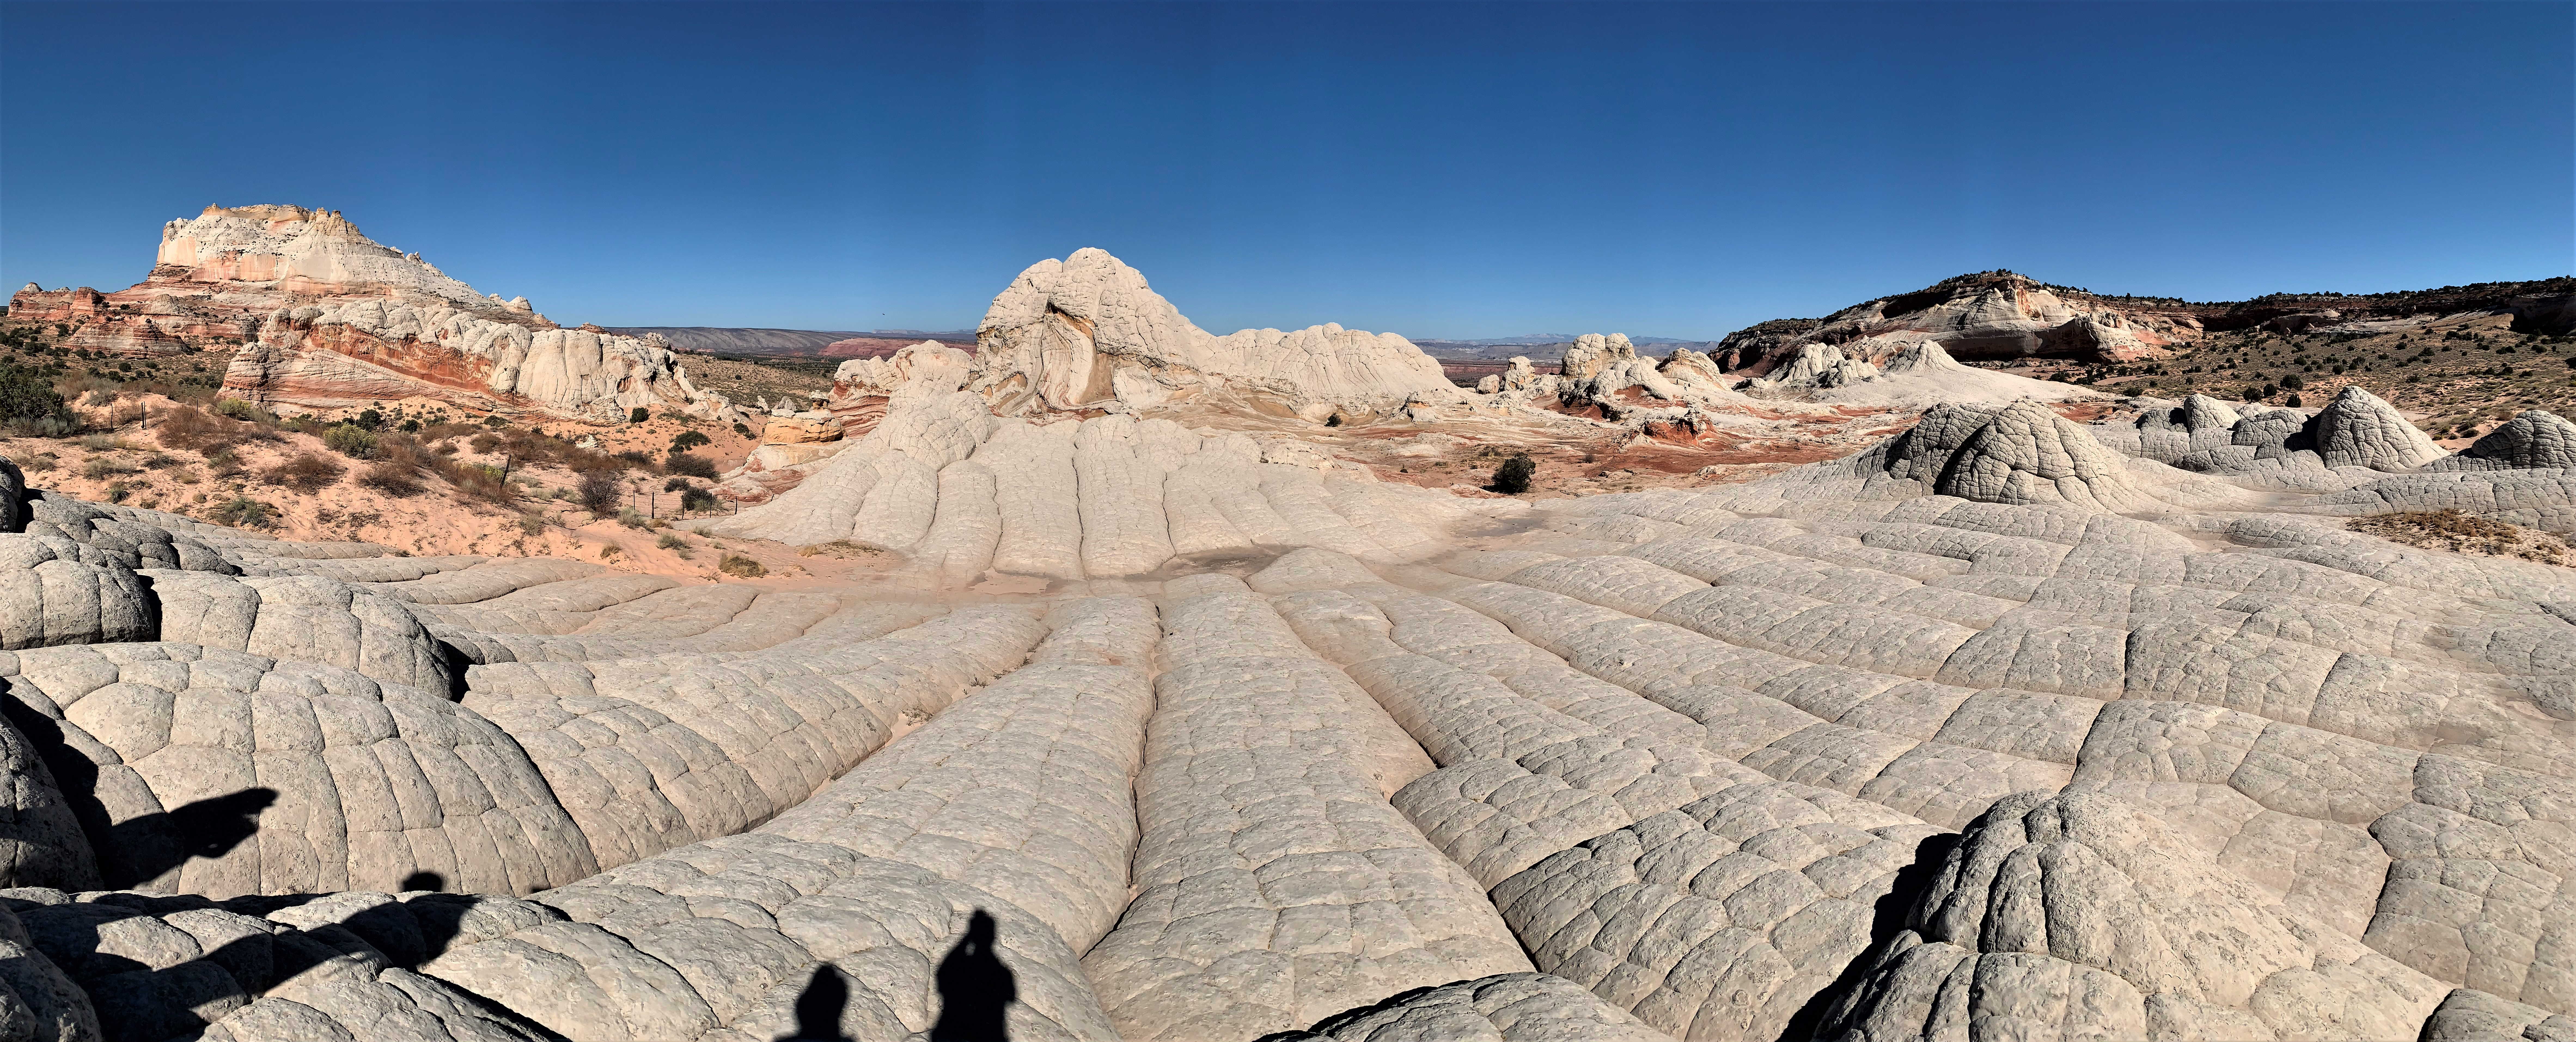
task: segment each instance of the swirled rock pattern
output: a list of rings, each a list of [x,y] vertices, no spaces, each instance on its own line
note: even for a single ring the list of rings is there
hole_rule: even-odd
[[[869,582],[694,583],[555,559],[405,558],[363,543],[293,543],[25,489],[0,604],[0,1018],[43,1038],[754,1040],[789,1038],[1248,1039],[2553,1038],[2576,1013],[2576,571],[2402,546],[2338,527],[2338,517],[2427,502],[2548,521],[2576,508],[2542,422],[2462,464],[2430,467],[2367,401],[2326,418],[2189,400],[2121,428],[2077,425],[2036,403],[1946,405],[1869,451],[1751,483],[1524,504],[1387,488],[1307,447],[1131,416],[997,418],[958,365],[927,365],[895,386],[876,428],[793,491],[719,524],[732,537],[875,545],[891,563]],[[1140,297],[1087,313],[1156,329]]]

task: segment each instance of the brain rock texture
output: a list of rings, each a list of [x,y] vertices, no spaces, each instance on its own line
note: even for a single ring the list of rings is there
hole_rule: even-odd
[[[1046,423],[996,418],[972,390],[911,384],[866,439],[778,501],[722,522],[735,537],[870,542],[903,563],[881,584],[694,584],[560,560],[398,556],[367,544],[281,543],[176,517],[13,488],[0,598],[0,1037],[15,1039],[430,1040],[1444,1040],[2568,1039],[2576,1022],[2576,570],[2404,547],[2340,528],[2341,517],[2433,502],[2546,521],[2576,511],[2563,420],[2533,413],[2451,458],[2366,394],[2309,416],[2192,399],[2129,421],[2081,426],[2037,405],[1945,406],[1868,452],[1746,484],[1522,504],[1395,491],[1288,446],[1117,415]],[[1031,282],[1029,350],[1045,351],[1046,324],[1147,345],[1187,333],[1136,291],[1044,271]],[[1042,579],[972,596],[927,594],[994,574]]]

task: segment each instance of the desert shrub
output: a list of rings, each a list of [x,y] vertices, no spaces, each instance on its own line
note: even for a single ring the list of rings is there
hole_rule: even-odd
[[[662,487],[662,491],[669,492],[684,492],[692,487],[690,482],[685,476],[674,476],[665,481]]]
[[[56,470],[59,465],[59,457],[50,452],[37,452],[22,460],[18,461],[24,471],[41,473]]]
[[[723,556],[718,566],[720,572],[742,578],[758,578],[767,575],[767,569],[758,561],[749,557],[728,553]]]
[[[78,418],[69,408],[62,397],[38,371],[13,365],[0,365],[0,423],[14,430],[37,436],[61,436],[77,428]]]
[[[116,481],[109,484],[105,491],[109,502],[113,504],[122,504],[131,496],[131,489],[125,481]]]
[[[144,457],[140,462],[141,466],[147,469],[167,469],[178,465],[178,458],[159,452],[152,452]]]
[[[610,516],[616,512],[623,497],[622,485],[611,472],[594,470],[583,473],[577,488],[577,495],[583,508],[596,516]]]
[[[262,479],[268,483],[287,487],[304,494],[314,494],[338,482],[347,472],[342,464],[310,452],[300,453],[263,473]]]
[[[418,433],[422,428],[422,424],[417,418],[405,418],[398,428],[405,433]]]
[[[504,417],[496,414],[485,417],[482,423],[485,427],[496,429],[507,427],[509,421]]]
[[[239,528],[265,528],[273,524],[275,510],[267,504],[247,497],[237,495],[210,508],[206,517],[214,523]]]
[[[617,519],[620,524],[631,529],[648,530],[653,527],[651,520],[647,518],[645,514],[630,507],[621,507],[617,512]]]
[[[506,506],[512,503],[514,496],[501,468],[474,464],[456,464],[442,459],[449,464],[440,473],[454,488],[461,499],[477,501]]]
[[[2285,399],[2285,404],[2290,407],[2295,408],[2303,407],[2304,403],[2302,395],[2295,393],[2291,393]]]
[[[542,515],[531,513],[521,515],[517,522],[517,526],[522,535],[531,536],[542,534],[548,523]]]
[[[2436,511],[2398,512],[2351,519],[2345,525],[2350,530],[2371,534],[2405,545],[2431,549],[2446,549],[2462,553],[2519,558],[2554,565],[2576,564],[2576,554],[2561,537],[2449,508]]]
[[[693,557],[692,549],[677,533],[665,531],[657,540],[655,547],[673,551],[675,555],[685,560]]]
[[[387,495],[402,498],[418,494],[423,488],[416,466],[391,460],[378,460],[370,465],[358,480],[361,485]]]
[[[1506,494],[1519,494],[1527,492],[1535,467],[1533,461],[1527,455],[1515,455],[1504,461],[1494,472],[1492,490]]]
[[[380,429],[384,424],[385,418],[381,412],[374,408],[368,408],[343,422],[370,432]]]
[[[186,467],[181,467],[171,473],[172,480],[176,483],[184,485],[195,484],[202,480],[201,476],[192,468]]]
[[[201,450],[233,440],[238,424],[218,417],[194,406],[178,405],[161,411],[153,416],[156,439],[165,448],[185,450]]]
[[[644,423],[650,419],[650,411],[645,407],[638,406],[631,409],[628,419],[630,423]]]
[[[719,499],[710,491],[694,487],[683,490],[681,496],[682,511],[711,511],[720,508]]]
[[[322,440],[327,448],[355,459],[368,459],[377,451],[378,437],[371,429],[353,424],[344,423],[330,428],[324,432]]]
[[[491,433],[482,433],[474,436],[468,440],[468,447],[473,451],[479,454],[485,454],[493,452],[501,446],[502,442],[499,437]]]
[[[713,441],[706,435],[696,430],[688,430],[674,437],[671,446],[671,452],[683,452],[696,447],[709,445]]]
[[[245,422],[274,422],[275,418],[248,400],[237,398],[220,398],[213,404],[213,411],[217,414]]]
[[[697,455],[676,451],[666,457],[664,468],[671,473],[711,480],[715,479],[719,472],[713,461]]]
[[[122,438],[111,434],[100,433],[87,435],[78,440],[82,448],[92,451],[111,451],[133,449],[134,445]]]
[[[623,462],[628,466],[649,470],[657,469],[656,461],[648,454],[639,450],[623,450],[614,454],[614,458]]]
[[[239,473],[243,468],[239,461],[237,452],[229,446],[219,446],[206,452],[204,458],[209,471],[218,476],[228,476]]]
[[[2303,377],[2295,373],[2284,376],[2279,382],[2279,387],[2290,390],[2298,390],[2304,388],[2305,384]]]
[[[732,429],[740,436],[748,438],[753,436],[753,432],[745,423],[738,421],[732,424]],[[2571,368],[2576,368],[2576,358],[2571,358],[2570,362]]]
[[[132,464],[112,457],[98,456],[84,460],[81,472],[85,478],[96,479],[135,472],[140,469]]]

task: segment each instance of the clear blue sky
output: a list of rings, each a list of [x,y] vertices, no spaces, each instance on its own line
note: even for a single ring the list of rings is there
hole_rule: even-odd
[[[161,223],[213,204],[284,202],[340,209],[372,237],[568,323],[960,329],[1026,264],[1096,245],[1123,257],[1207,329],[1339,323],[1423,338],[1594,331],[1709,339],[1764,318],[1813,314],[1996,266],[2095,290],[2228,300],[2275,290],[2372,291],[2569,274],[2576,260],[2576,4],[1557,4],[291,5],[0,3],[0,281],[123,287],[146,274]]]

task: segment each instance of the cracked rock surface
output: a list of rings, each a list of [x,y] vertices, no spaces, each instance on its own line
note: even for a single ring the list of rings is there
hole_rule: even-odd
[[[2554,419],[2532,416],[2449,462],[2425,459],[2392,410],[2355,398],[2314,416],[2192,399],[2122,426],[2078,426],[2035,404],[1945,406],[1868,452],[1743,484],[1504,506],[1387,489],[1283,447],[1121,414],[1043,424],[995,417],[958,389],[909,387],[869,437],[775,502],[726,520],[747,537],[873,540],[898,561],[887,582],[699,584],[557,560],[399,557],[363,543],[285,543],[168,516],[19,490],[0,623],[0,1022],[12,1038],[760,1040],[826,1038],[1573,1040],[2160,1038],[2565,1039],[2576,999],[2576,570],[2406,547],[2336,527],[2340,516],[2442,503],[2543,521],[2576,517]],[[1090,310],[1097,342],[1152,346],[1174,330],[1138,298],[1077,301],[1065,280],[1032,299],[1027,340]]]

